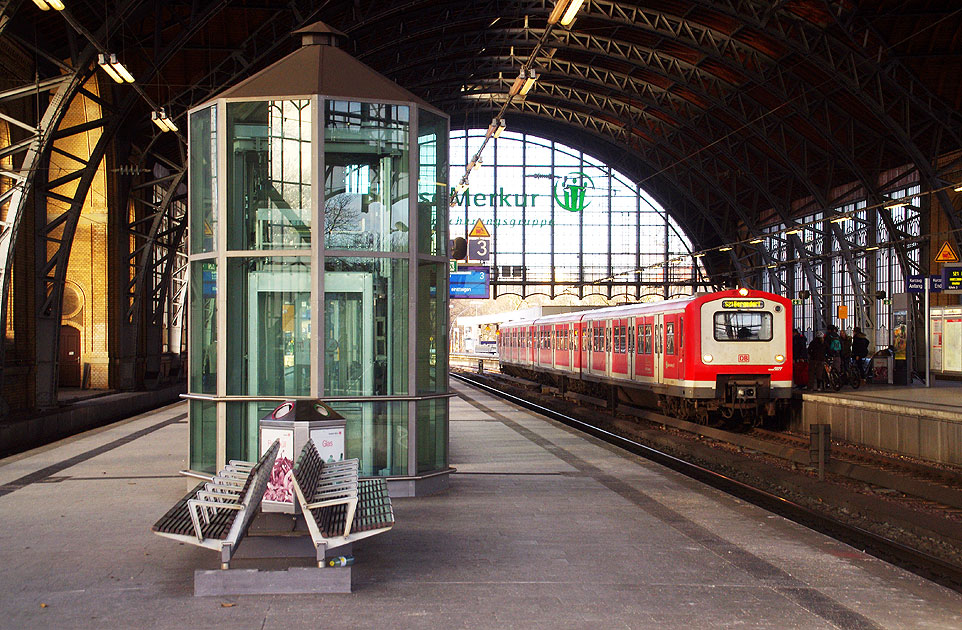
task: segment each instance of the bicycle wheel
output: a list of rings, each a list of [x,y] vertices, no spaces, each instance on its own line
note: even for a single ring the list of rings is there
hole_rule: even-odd
[[[840,391],[842,385],[841,378],[839,372],[833,369],[829,372],[828,379],[828,384],[831,389],[836,392]]]
[[[861,384],[861,377],[858,368],[854,366],[850,366],[847,372],[847,376],[848,384],[854,389],[858,389]]]

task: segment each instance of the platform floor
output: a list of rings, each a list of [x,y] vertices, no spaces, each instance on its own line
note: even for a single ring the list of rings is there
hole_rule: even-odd
[[[816,396],[820,394],[836,396],[840,395],[851,399],[894,404],[921,405],[962,413],[962,381],[939,380],[932,378],[930,388],[916,382],[911,386],[879,384],[863,384],[857,391],[845,386],[838,392],[827,391],[819,392],[800,390],[805,396]]]
[[[149,527],[187,489],[176,471],[183,468],[187,441],[186,405],[180,404],[0,461],[0,628],[319,628],[543,628],[547,629],[672,628],[875,629],[962,627],[962,596],[646,461],[618,451],[457,382],[451,408],[451,463],[458,468],[448,491],[431,497],[396,500],[396,529],[355,546],[354,594],[193,598],[193,570],[217,567],[216,554],[151,535]]]

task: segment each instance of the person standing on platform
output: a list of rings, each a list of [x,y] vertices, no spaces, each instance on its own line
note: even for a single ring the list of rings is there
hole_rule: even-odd
[[[808,347],[809,373],[808,389],[820,391],[823,387],[824,381],[824,373],[825,345],[823,337],[823,333],[819,330]]]
[[[848,336],[844,329],[839,332],[841,365],[847,367],[852,356],[852,338]]]
[[[796,328],[793,333],[792,347],[793,353],[793,361],[806,361],[808,358],[807,343],[804,334]]]
[[[825,348],[825,362],[831,365],[832,369],[836,370],[840,370],[841,364],[841,343],[838,331],[838,327],[834,325],[830,325],[827,333],[824,338]]]
[[[869,340],[860,327],[855,327],[852,342],[852,355],[859,370],[860,376],[864,378],[864,362],[868,354]]]

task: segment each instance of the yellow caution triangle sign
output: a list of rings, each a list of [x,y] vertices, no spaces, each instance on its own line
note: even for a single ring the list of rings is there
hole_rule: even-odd
[[[480,218],[478,219],[470,232],[468,236],[471,238],[490,238],[490,234],[484,225]]]
[[[949,242],[945,240],[935,259],[935,262],[940,263],[959,263],[959,257]]]

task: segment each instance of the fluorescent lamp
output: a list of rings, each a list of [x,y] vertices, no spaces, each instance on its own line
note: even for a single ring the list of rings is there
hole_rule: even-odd
[[[123,79],[110,64],[107,54],[99,54],[98,59],[98,64],[116,83],[124,83]]]
[[[499,138],[501,134],[506,128],[506,122],[502,118],[499,122],[494,133],[494,138]]]
[[[719,248],[719,249],[720,252],[724,252],[731,251],[733,247],[729,247],[728,246]]]
[[[133,83],[135,79],[124,66],[123,64],[118,61],[116,55],[112,54],[105,54],[101,53],[98,57],[98,64],[116,83]]]
[[[527,95],[532,88],[534,84],[538,77],[537,72],[532,69],[529,69],[524,83],[520,91],[521,96]]]
[[[885,209],[892,210],[908,206],[909,204],[905,202],[892,202],[884,206]]]
[[[845,216],[840,216],[834,218],[830,220],[832,223],[838,223],[838,224],[851,220],[851,217]]]
[[[955,192],[962,192],[962,185],[960,185],[956,187],[954,189]]]
[[[875,246],[870,246],[866,248],[866,251],[871,251],[878,250],[879,248],[877,245]]]
[[[160,108],[159,110],[156,110],[151,113],[151,119],[162,132],[172,131],[177,132],[178,128],[169,118],[166,114],[164,108]]]
[[[774,269],[777,268],[778,265],[776,264],[772,264],[768,265],[769,270],[770,269]]]
[[[751,244],[759,244],[764,242],[764,239],[761,238],[757,238],[750,241]]]
[[[60,0],[47,0],[46,2],[43,0],[33,0],[34,4],[39,8],[44,11],[46,11],[52,8],[55,10],[60,11],[64,10],[65,6]]]
[[[785,232],[785,235],[790,235],[801,234],[803,230],[801,229],[793,229]]]
[[[563,26],[569,26],[574,20],[576,14],[583,4],[584,0],[571,0],[571,2],[560,21]]]
[[[111,59],[110,64],[117,73],[117,74],[121,76],[123,80],[128,83],[134,83],[135,79],[122,63],[118,61],[115,55],[111,55]]]
[[[565,10],[568,6],[570,0],[558,0],[548,18],[548,24],[556,24],[565,12]]]
[[[693,255],[694,258],[700,258],[705,256],[705,253],[698,253]]]

